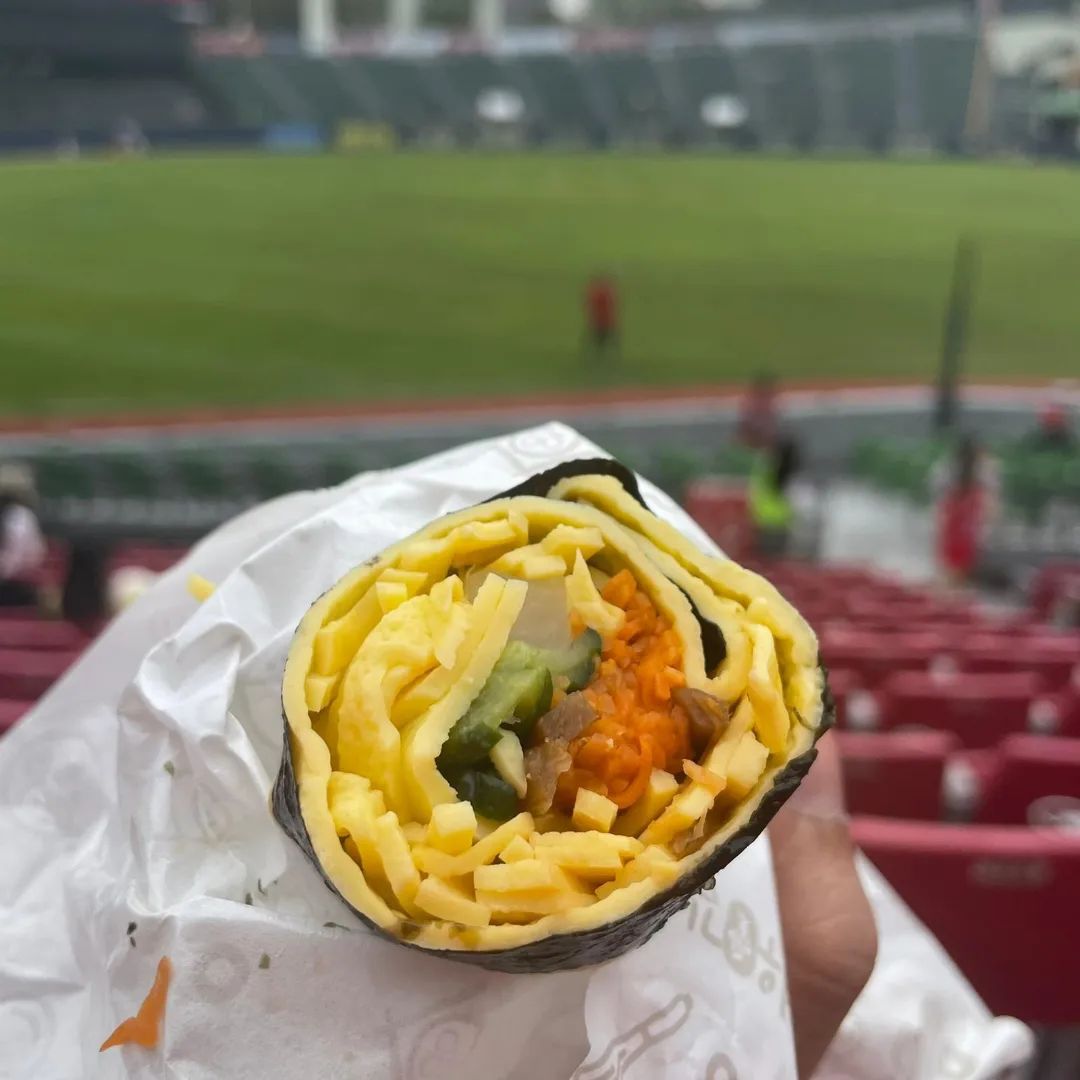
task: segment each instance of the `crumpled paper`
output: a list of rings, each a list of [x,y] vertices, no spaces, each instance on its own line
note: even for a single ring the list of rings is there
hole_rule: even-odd
[[[268,796],[281,754],[280,674],[293,629],[312,600],[355,564],[442,513],[477,502],[563,460],[602,452],[565,425],[548,425],[459,448],[397,470],[366,474],[336,489],[289,496],[253,510],[215,532],[114,622],[63,681],[0,743],[0,1078],[273,1078],[504,1079],[706,1077],[709,1080],[794,1077],[782,944],[766,839],[754,844],[645,947],[608,964],[584,971],[521,977],[488,972],[407,951],[369,934],[327,888],[269,815]],[[892,1032],[876,975],[845,1029],[836,1076],[986,1078],[1023,1052],[1025,1028],[986,1053],[991,1018],[921,927],[911,932],[920,945],[920,968],[899,978],[916,1010],[927,979],[935,978],[935,1030],[908,1037],[979,1049],[973,1070],[907,1069],[907,1062],[937,1060],[934,1048],[904,1057],[905,1071],[850,1072],[865,1032],[872,1040]],[[155,1052],[133,1046],[98,1054],[99,1044],[123,1018],[135,1013],[164,954],[175,970],[162,1043]],[[642,488],[652,506],[702,546],[709,540],[666,495],[647,483]],[[186,593],[192,572],[220,583],[201,606]]]
[[[971,1080],[1001,1076],[1005,1069],[1023,1064],[1034,1051],[1034,1035],[1022,1022],[1010,1017],[991,1018],[980,999],[923,924],[911,912],[869,860],[861,857],[858,867],[862,884],[873,908],[879,936],[878,957],[873,976],[843,1024],[815,1075],[818,1080],[866,1080],[878,1077]]]

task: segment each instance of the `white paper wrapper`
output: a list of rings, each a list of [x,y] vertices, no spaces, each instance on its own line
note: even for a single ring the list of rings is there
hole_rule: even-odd
[[[859,873],[875,914],[879,938],[878,960],[872,978],[845,1021],[815,1076],[818,1080],[868,1080],[872,1078],[942,1078],[946,1080],[979,1080],[1001,1076],[1005,1069],[1025,1063],[1035,1048],[1032,1032],[1015,1018],[991,1018],[983,1004],[938,944],[869,861],[860,856]]]
[[[0,745],[0,1077],[48,1080],[88,1077],[263,1078],[355,1077],[408,1080],[472,1078],[610,1080],[626,1077],[789,1078],[795,1073],[780,931],[767,840],[756,842],[718,877],[717,883],[643,948],[600,968],[554,975],[502,976],[403,950],[364,931],[269,815],[268,796],[281,754],[280,675],[292,631],[312,600],[358,562],[440,514],[474,503],[560,461],[601,452],[569,428],[552,424],[445,453],[405,468],[362,476],[338,489],[294,495],[250,512],[216,532],[110,627],[77,666]],[[141,1003],[162,954],[175,966],[164,1036],[158,1051],[129,1047],[97,1053],[102,1040]],[[921,929],[925,964],[943,971],[934,1008],[947,1016],[955,997],[960,1027],[948,1036],[978,1043],[990,1019]],[[709,542],[671,500],[646,483],[650,504],[700,544]],[[192,571],[221,584],[211,599],[199,607],[185,589]],[[889,1012],[876,1002],[869,1027],[850,1026],[852,1044],[891,1025]],[[907,1080],[944,1074],[929,1070],[895,1073]]]

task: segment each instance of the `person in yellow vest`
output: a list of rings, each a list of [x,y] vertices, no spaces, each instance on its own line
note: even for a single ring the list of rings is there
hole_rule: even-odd
[[[755,530],[757,552],[762,555],[781,556],[786,552],[795,513],[788,492],[790,481],[798,470],[798,449],[791,437],[782,437],[759,455],[751,474],[748,487],[748,507]]]

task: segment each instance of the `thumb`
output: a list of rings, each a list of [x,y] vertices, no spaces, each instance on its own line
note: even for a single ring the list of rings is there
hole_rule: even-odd
[[[819,743],[819,756],[800,787],[780,811],[769,829],[783,932],[799,1077],[810,1076],[872,971],[877,943],[873,914],[858,877],[844,805],[839,757],[836,745],[827,734]]]

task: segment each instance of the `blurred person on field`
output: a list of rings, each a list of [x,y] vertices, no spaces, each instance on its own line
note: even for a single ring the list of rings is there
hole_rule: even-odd
[[[0,606],[34,606],[38,600],[37,576],[45,559],[46,547],[35,510],[37,499],[32,477],[28,470],[18,465],[1,465],[0,470]]]
[[[748,387],[740,406],[735,439],[741,444],[752,449],[761,450],[771,447],[778,437],[777,383],[771,374],[763,372],[756,375]]]
[[[940,461],[930,477],[937,496],[937,552],[939,564],[947,579],[959,585],[968,582],[976,568],[985,529],[995,512],[998,486],[996,462],[983,451],[974,436],[964,435],[958,442],[951,457]]]
[[[611,275],[602,272],[593,275],[588,281],[584,292],[585,344],[592,358],[597,360],[613,356],[617,360],[619,349],[619,298],[616,283]]]
[[[759,454],[750,476],[748,487],[748,507],[754,528],[758,553],[766,556],[781,557],[788,548],[796,511],[791,495],[791,487],[800,465],[798,446],[791,437],[779,437]]]
[[[1068,412],[1064,405],[1052,401],[1041,410],[1036,428],[1027,435],[1025,442],[1027,448],[1036,452],[1071,453],[1078,449],[1075,434],[1072,429]]]
[[[128,115],[119,119],[114,127],[112,140],[114,149],[117,153],[123,156],[140,156],[148,152],[150,144],[138,121]]]

